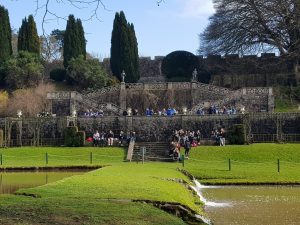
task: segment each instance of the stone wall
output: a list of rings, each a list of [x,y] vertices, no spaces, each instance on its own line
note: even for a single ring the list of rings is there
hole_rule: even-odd
[[[278,85],[285,85],[294,84],[300,81],[300,73],[298,68],[288,59],[276,56],[272,53],[264,53],[259,57],[255,55],[251,55],[240,57],[237,55],[229,55],[222,57],[219,55],[212,55],[205,58],[202,56],[198,56],[200,64],[201,70],[207,73],[211,76],[210,84],[237,89],[243,87],[264,87]],[[141,57],[139,66],[140,74],[140,82],[147,83],[164,81],[165,77],[161,72],[161,63],[164,57],[162,56],[158,56],[153,59],[149,57]],[[102,64],[110,74],[109,59],[104,59]]]
[[[274,108],[274,98],[272,88],[244,88],[236,90],[195,82],[184,82],[162,83],[122,83],[118,86],[114,86],[101,89],[94,92],[84,93],[71,92],[70,94],[57,92],[48,94],[47,98],[52,101],[52,113],[63,116],[72,114],[65,114],[67,110],[75,109],[79,112],[83,112],[89,109],[96,111],[100,109],[106,111],[106,115],[110,115],[112,110],[106,107],[106,105],[113,105],[114,110],[113,114],[120,114],[129,108],[136,109],[143,115],[147,107],[153,108],[156,112],[165,108],[174,107],[181,113],[183,108],[186,108],[190,114],[195,114],[199,108],[207,109],[211,106],[216,106],[221,109],[224,106],[229,107],[233,106],[238,109],[245,108],[247,112],[258,112],[265,111],[272,112]],[[68,108],[65,104],[69,101],[70,105]],[[59,114],[61,110],[64,114]],[[61,108],[58,104],[62,104]]]
[[[245,124],[247,137],[250,142],[260,142],[259,136],[268,135],[266,142],[277,141],[285,141],[285,138],[289,137],[294,137],[294,141],[300,142],[300,113],[263,113],[261,114],[229,115],[218,115],[196,116],[186,115],[170,117],[156,116],[149,117],[143,116],[136,116],[130,117],[126,116],[116,117],[86,118],[78,118],[78,125],[81,130],[85,130],[88,136],[92,134],[95,130],[106,131],[112,130],[117,136],[121,130],[125,132],[132,131],[136,132],[138,141],[162,141],[169,140],[173,131],[177,129],[194,130],[201,130],[202,138],[209,139],[211,136],[211,131],[222,127],[228,130],[235,124]]]
[[[278,85],[286,85],[298,83],[300,80],[300,73],[299,66],[295,66],[291,60],[281,57],[276,56],[272,53],[264,53],[259,57],[255,55],[251,55],[240,57],[237,55],[229,55],[222,57],[219,55],[212,55],[207,57],[199,56],[198,57],[201,69],[199,73],[203,72],[207,73],[211,76],[210,83],[214,85],[237,89],[243,87],[264,87]],[[161,70],[161,66],[164,56],[155,56],[153,60],[151,57],[140,57],[139,62],[140,82],[145,83],[154,83],[167,81]],[[49,77],[50,70],[57,68],[63,68],[62,61],[55,61],[46,65],[45,68],[46,77]],[[112,75],[110,68],[110,58],[105,58],[100,64],[104,67],[107,72]]]
[[[111,130],[115,133],[117,138],[121,130],[125,132],[135,131],[137,136],[138,141],[165,141],[169,139],[175,129],[196,130],[200,130],[203,139],[210,139],[212,130],[221,128],[222,127],[228,130],[235,124],[244,124],[246,129],[246,136],[249,142],[300,142],[300,113],[261,113],[262,114],[226,115],[218,115],[196,116],[186,115],[170,117],[158,116],[147,117],[145,116],[109,116],[97,118],[84,118],[80,117],[76,118],[66,117],[40,118],[10,118],[0,119],[0,124],[4,132],[6,146],[24,145],[59,145],[63,144],[64,132],[65,127],[71,123],[78,125],[79,129],[85,131],[88,137],[92,136],[93,132],[97,130],[106,132]]]

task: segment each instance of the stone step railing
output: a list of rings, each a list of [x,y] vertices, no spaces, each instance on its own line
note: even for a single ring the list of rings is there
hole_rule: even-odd
[[[233,91],[228,92],[222,99],[212,102],[211,101],[211,105],[218,106],[216,107],[221,107],[228,104],[231,104],[232,102],[240,100],[242,98],[255,97],[253,96],[260,97],[264,97],[268,98],[271,95],[273,95],[272,90],[272,88],[266,87],[267,88],[263,87],[259,88],[244,88]],[[192,108],[192,112],[196,112],[198,108],[203,108],[203,103],[199,103],[201,104],[198,104]]]
[[[105,111],[109,111],[112,112],[117,115],[121,115],[122,113],[122,111],[120,107],[115,104],[111,103],[99,103],[94,100],[90,99],[88,96],[78,93],[76,93],[76,95],[75,100],[82,105],[84,105],[86,108],[91,109],[97,111],[101,110]]]
[[[131,140],[129,144],[127,154],[127,158],[126,159],[131,162],[132,160],[134,149],[135,145],[135,141],[133,140]]]

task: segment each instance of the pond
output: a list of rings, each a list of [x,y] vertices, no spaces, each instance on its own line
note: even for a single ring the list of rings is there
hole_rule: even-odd
[[[18,190],[18,189],[25,188],[35,187],[43,185],[49,183],[54,182],[61,179],[75,175],[82,174],[87,172],[91,170],[68,170],[66,171],[51,171],[43,172],[45,171],[29,172],[0,172],[0,194],[11,194]]]
[[[219,187],[209,186],[200,189],[204,197],[210,202],[225,203],[214,206],[206,206],[205,210],[212,221],[214,225],[293,225],[300,224],[300,186],[221,186]]]

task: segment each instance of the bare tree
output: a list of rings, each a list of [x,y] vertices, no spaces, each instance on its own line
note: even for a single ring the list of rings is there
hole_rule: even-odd
[[[244,54],[272,51],[277,51],[282,55],[293,56],[299,56],[300,42],[300,0],[214,0],[216,12],[210,19],[210,23],[202,35],[200,35],[200,47],[199,52],[203,54],[231,54],[235,53]]]
[[[58,19],[62,19],[66,20],[68,15],[59,15],[55,12],[54,8],[56,8],[54,6],[59,4],[65,7],[68,6],[79,9],[85,9],[90,11],[90,12],[86,18],[82,18],[83,22],[85,20],[91,20],[95,18],[99,20],[101,20],[98,18],[100,18],[98,14],[100,8],[102,8],[105,10],[109,10],[104,3],[103,0],[51,0],[53,1],[47,0],[35,0],[36,5],[35,12],[42,11],[43,13],[43,18],[42,25],[43,31],[45,31],[44,26],[45,22],[49,20]],[[156,2],[158,6],[166,0],[156,0]]]

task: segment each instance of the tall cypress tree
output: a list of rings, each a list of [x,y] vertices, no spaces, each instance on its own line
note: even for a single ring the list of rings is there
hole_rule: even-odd
[[[39,37],[37,31],[36,24],[32,15],[30,15],[27,21],[27,17],[22,20],[22,24],[19,30],[18,39],[18,51],[27,51],[33,53],[40,54],[40,42]]]
[[[12,54],[11,34],[11,29],[8,12],[4,7],[0,5],[0,83],[1,85],[4,84],[4,79],[5,81],[6,74],[5,70],[2,69],[3,62],[9,58]]]
[[[27,30],[28,34],[27,38],[28,40],[28,49],[27,51],[34,53],[40,54],[40,40],[37,31],[36,24],[32,15],[31,14],[28,18]]]
[[[4,7],[0,5],[0,64],[5,60],[11,56],[12,54],[11,34],[11,29],[8,12]]]
[[[70,60],[73,58],[76,58],[81,55],[85,58],[86,58],[86,41],[84,35],[84,30],[80,19],[75,20],[75,19],[74,15],[69,15],[69,17],[67,23],[66,30],[64,36],[64,47],[63,45],[64,51],[64,64],[65,68],[67,68]]]
[[[119,13],[116,13],[115,16],[113,24],[113,27],[111,39],[111,45],[110,64],[111,70],[114,75],[120,80],[122,79],[121,76],[122,70],[123,68],[121,66],[121,58],[120,51],[121,47],[120,38],[121,29],[120,24],[120,17]]]
[[[20,28],[19,27],[18,38],[18,51],[26,51],[27,47],[26,49],[26,36],[27,30],[26,32],[27,23],[27,19],[26,17],[22,20],[22,24]]]
[[[133,24],[129,24],[126,19],[125,15],[123,11],[119,12],[121,13],[116,13],[114,21],[111,42],[111,53],[110,64],[112,72],[116,76],[121,80],[121,74],[123,70],[127,73],[125,78],[126,82],[134,82],[138,81],[139,77],[138,66],[138,55],[137,40],[136,38]]]
[[[134,25],[131,23],[129,27],[130,40],[131,52],[131,61],[133,65],[133,69],[132,74],[133,80],[137,81],[140,78],[139,73],[139,63],[138,46],[137,39],[135,33]]]

